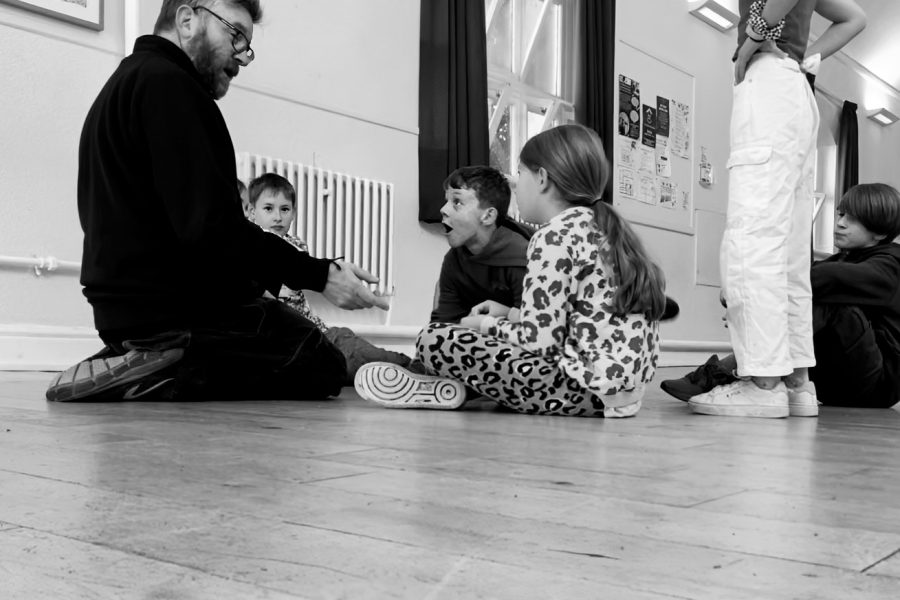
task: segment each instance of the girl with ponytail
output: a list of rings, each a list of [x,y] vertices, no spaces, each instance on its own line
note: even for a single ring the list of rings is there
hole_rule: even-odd
[[[516,197],[524,221],[546,224],[531,238],[528,249],[528,264],[520,311],[489,301],[479,304],[459,325],[432,324],[421,332],[417,341],[418,357],[435,376],[415,375],[392,365],[373,363],[362,368],[356,378],[356,389],[363,397],[389,407],[457,408],[465,402],[467,387],[513,410],[533,414],[624,417],[638,413],[646,385],[654,375],[658,354],[658,322],[665,308],[664,278],[627,222],[601,197],[609,177],[609,165],[596,132],[579,125],[564,125],[541,133],[529,140],[521,152]]]

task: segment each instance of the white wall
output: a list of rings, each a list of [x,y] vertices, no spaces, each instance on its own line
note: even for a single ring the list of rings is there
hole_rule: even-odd
[[[0,89],[0,198],[0,255],[14,256],[53,255],[62,260],[81,261],[81,237],[75,201],[78,140],[83,119],[98,90],[122,56],[121,28],[122,8],[119,2],[106,2],[106,30],[99,33],[0,4],[0,72],[4,77]],[[0,270],[0,324],[91,325],[91,315],[74,276],[34,277],[28,270]]]
[[[82,120],[100,87],[121,58],[123,50],[122,30],[123,8],[120,2],[105,2],[105,31],[97,32],[0,4],[0,73],[4,74],[0,94],[0,233],[0,255],[17,257],[52,256],[64,261],[81,261],[81,234],[76,207],[77,148]],[[99,344],[92,332],[92,316],[75,274],[58,274],[36,278],[28,269],[0,267],[0,366],[39,367],[59,363],[59,358],[94,351]]]
[[[266,16],[253,37],[259,59],[242,73],[221,105],[238,149],[285,158],[394,183],[398,210],[396,225],[396,293],[390,315],[371,311],[348,318],[328,313],[327,320],[393,325],[407,331],[421,325],[429,312],[439,262],[446,248],[443,237],[425,229],[417,222],[418,0],[281,0],[265,2]],[[126,17],[142,34],[151,30],[160,0],[105,1],[105,31],[96,32],[0,4],[0,107],[0,256],[53,256],[65,260],[81,260],[81,232],[77,218],[75,192],[78,135],[89,105],[126,51]],[[683,0],[623,0],[618,3],[617,27],[619,37],[695,75],[694,145],[709,147],[719,182],[710,189],[692,186],[699,227],[693,236],[638,225],[639,232],[667,273],[670,293],[681,303],[682,316],[663,327],[664,341],[670,345],[704,342],[711,348],[727,344],[727,331],[721,326],[717,287],[697,284],[698,264],[709,270],[716,257],[696,250],[717,247],[717,224],[724,214],[727,185],[728,122],[731,104],[731,62],[735,33],[721,34],[689,15]],[[57,274],[36,278],[28,270],[0,268],[0,367],[60,366],[94,349],[92,318],[75,275]],[[860,103],[860,180],[883,181],[900,187],[900,125],[884,129],[863,117],[878,102],[900,115],[900,100],[855,72],[847,61],[828,60],[818,78],[828,92]],[[821,102],[825,127],[836,127],[837,111]],[[63,349],[57,357],[47,345]]]
[[[237,149],[312,164],[356,175],[392,182],[395,186],[395,294],[390,315],[374,310],[356,314],[339,311],[323,302],[312,301],[327,322],[382,323],[420,327],[428,317],[441,259],[447,247],[442,237],[426,231],[417,220],[418,205],[417,190],[419,0],[305,0],[301,2],[266,2],[264,21],[256,28],[253,43],[258,59],[240,75],[221,104]]]
[[[424,229],[417,221],[418,0],[305,0],[301,2],[264,2],[264,21],[256,28],[253,43],[258,59],[236,79],[228,96],[220,104],[238,149],[307,163],[395,184],[395,289],[391,313],[371,311],[351,314],[325,309],[328,321],[420,326],[429,314],[437,272],[446,246],[442,237]],[[126,52],[126,39],[135,34],[125,23],[136,23],[138,34],[151,32],[160,0],[105,1],[105,30],[97,32],[0,4],[0,70],[5,76],[0,90],[0,134],[0,180],[4,186],[0,208],[0,256],[54,256],[63,260],[80,261],[82,236],[76,210],[77,146],[83,119],[95,95]],[[34,356],[33,338],[68,341],[66,352],[88,353],[98,344],[92,332],[92,316],[75,275],[58,273],[39,278],[22,268],[0,268],[0,367],[55,365],[70,358]],[[84,342],[73,351],[72,338]]]
[[[859,179],[861,183],[882,182],[900,189],[900,123],[885,128],[866,116],[876,108],[885,108],[900,116],[900,94],[863,70],[854,61],[839,53],[823,63],[816,84],[824,91],[840,100],[848,100],[858,105],[859,154]],[[838,124],[842,108],[820,96],[819,100],[820,110],[825,125],[829,127],[836,141],[838,138]],[[866,35],[865,29],[860,35]]]
[[[720,33],[689,14],[686,2],[679,0],[630,0],[617,3],[617,38],[694,76],[694,107],[692,105],[694,162],[699,161],[699,146],[708,147],[717,178],[714,186],[706,189],[697,183],[698,167],[694,164],[692,190],[695,211],[695,235],[638,225],[636,229],[666,274],[667,292],[679,302],[682,312],[675,321],[663,324],[661,332],[664,344],[685,343],[697,348],[727,346],[728,335],[721,322],[722,309],[718,300],[719,287],[697,284],[697,274],[700,258],[697,247],[717,248],[721,229],[715,225],[723,223],[727,196],[727,161],[729,146],[728,128],[731,108],[731,58],[736,42],[736,32]]]
[[[692,74],[695,78],[694,137],[694,156],[697,161],[700,145],[709,148],[717,177],[716,185],[708,189],[693,183],[697,226],[693,234],[684,234],[638,225],[640,234],[665,271],[670,294],[679,301],[683,312],[677,320],[662,326],[663,342],[671,347],[714,347],[728,342],[727,330],[722,327],[722,310],[718,301],[718,287],[697,284],[698,266],[718,265],[716,250],[721,236],[719,229],[704,224],[722,223],[727,199],[727,171],[725,167],[728,156],[732,69],[731,57],[736,45],[736,30],[722,34],[690,15],[684,0],[629,0],[617,2],[617,37]],[[860,182],[882,181],[900,188],[900,124],[885,129],[866,118],[866,109],[883,106],[900,115],[900,100],[896,93],[861,73],[853,61],[839,55],[823,63],[817,83],[832,94],[859,104]],[[840,108],[820,96],[819,103],[823,122],[820,143],[825,147],[836,139]],[[833,176],[833,169],[820,165],[820,178]],[[679,359],[668,353],[668,361],[683,362],[690,354]],[[698,254],[697,248],[707,249],[705,255]]]

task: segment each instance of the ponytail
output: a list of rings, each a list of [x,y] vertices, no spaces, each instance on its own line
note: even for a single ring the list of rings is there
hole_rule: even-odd
[[[629,225],[612,206],[598,199],[602,194],[609,178],[610,167],[597,132],[580,125],[568,124],[543,131],[526,142],[520,154],[520,162],[533,171],[544,168],[565,202],[575,206],[592,207],[597,228],[606,236],[610,251],[610,260],[615,270],[617,288],[613,298],[613,310],[617,317],[639,312],[652,320],[657,320],[662,316],[665,306],[664,277],[660,268],[650,260],[640,240]]]
[[[634,313],[641,313],[651,320],[660,320],[665,308],[664,276],[660,268],[649,259],[642,243],[634,231],[612,206],[602,201],[597,201],[593,205],[595,223],[606,236],[617,278],[617,287],[612,300],[614,314],[621,316]]]

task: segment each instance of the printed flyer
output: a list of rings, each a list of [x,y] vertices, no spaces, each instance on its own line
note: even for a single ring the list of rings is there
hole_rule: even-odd
[[[619,134],[638,141],[640,135],[640,93],[639,82],[620,74],[619,77],[619,103],[618,130]]]

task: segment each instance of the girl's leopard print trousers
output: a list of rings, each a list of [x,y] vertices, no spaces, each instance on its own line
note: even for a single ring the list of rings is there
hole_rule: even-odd
[[[526,351],[503,340],[458,325],[434,323],[425,328],[419,335],[416,343],[418,356],[428,369],[438,375],[458,380],[470,388],[504,406],[521,413],[532,414],[576,416],[604,416],[604,406],[600,398],[582,389],[552,362],[543,356]]]

